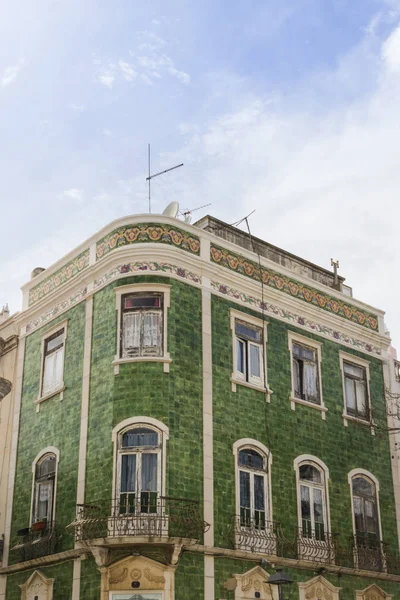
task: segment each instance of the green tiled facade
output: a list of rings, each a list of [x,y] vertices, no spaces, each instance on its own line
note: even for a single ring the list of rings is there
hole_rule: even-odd
[[[243,574],[260,564],[261,558],[236,550],[233,529],[236,507],[234,443],[241,438],[252,438],[266,446],[272,454],[271,482],[272,516],[282,540],[295,540],[298,527],[296,477],[293,460],[301,454],[314,455],[327,464],[331,530],[339,546],[346,546],[353,534],[352,511],[348,473],[357,467],[369,471],[378,479],[382,535],[389,555],[396,556],[399,549],[389,439],[386,429],[385,386],[382,361],[268,315],[266,355],[268,385],[272,391],[268,402],[264,392],[239,385],[232,391],[233,350],[230,309],[261,319],[262,313],[211,291],[212,404],[214,533],[213,548],[207,552],[214,564],[214,598],[205,597],[206,565],[204,539],[201,535],[196,544],[184,545],[175,568],[175,600],[241,600],[241,596],[225,589],[224,583],[235,575]],[[199,519],[203,521],[204,416],[203,341],[202,286],[180,281],[176,276],[130,275],[120,277],[94,293],[90,361],[89,398],[84,497],[87,504],[110,503],[112,498],[114,466],[112,431],[119,423],[133,417],[152,417],[170,429],[166,445],[165,496],[199,502]],[[18,600],[21,596],[20,586],[37,568],[45,577],[54,578],[54,600],[78,600],[73,594],[74,542],[73,529],[68,526],[75,520],[78,477],[85,339],[86,307],[91,298],[89,289],[88,297],[26,337],[11,535],[11,547],[18,543],[17,531],[30,525],[33,461],[40,451],[51,446],[59,450],[55,520],[58,543],[53,564],[30,564],[7,576],[6,600]],[[136,361],[119,364],[117,374],[113,362],[117,352],[116,287],[144,283],[170,285],[167,345],[171,361],[167,371],[162,362]],[[291,408],[291,369],[288,335],[289,330],[321,343],[321,384],[327,419],[313,407],[301,405]],[[166,545],[157,540],[112,547],[99,569],[99,558],[88,543],[79,567],[80,600],[101,600],[101,571],[135,552],[166,565],[172,560]],[[349,421],[346,428],[343,421],[343,391],[339,355],[341,350],[370,362],[370,394],[375,428]],[[45,331],[66,319],[68,326],[65,348],[64,375],[65,390],[40,404],[40,412],[36,410],[41,371],[41,342]],[[400,563],[391,562],[380,578],[350,570],[351,565],[340,574],[328,566],[323,576],[331,583],[342,588],[340,600],[355,600],[355,592],[375,583],[395,598],[400,597]],[[280,561],[295,582],[285,589],[285,598],[299,599],[298,582],[305,582],[316,576],[316,568],[296,564],[295,546],[287,545]],[[18,565],[18,553],[11,550],[9,564]],[[178,265],[181,249],[174,249]]]

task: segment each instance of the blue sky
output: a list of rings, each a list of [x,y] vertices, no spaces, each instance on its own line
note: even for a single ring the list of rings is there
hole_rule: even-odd
[[[332,257],[336,257],[356,297],[387,310],[387,325],[400,348],[400,320],[398,316],[398,240],[400,172],[400,0],[234,0],[230,2],[174,0],[166,2],[47,0],[0,4],[0,147],[2,260],[0,264],[0,307],[8,301],[12,311],[20,310],[20,288],[35,266],[48,266],[108,222],[122,215],[146,212],[147,142],[151,142],[154,171],[184,161],[185,167],[153,182],[153,212],[159,212],[173,199],[186,209],[212,202],[209,212],[230,223],[255,209],[254,234],[328,268]]]

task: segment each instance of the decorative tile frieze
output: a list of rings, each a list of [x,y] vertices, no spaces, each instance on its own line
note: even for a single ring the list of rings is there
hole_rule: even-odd
[[[38,317],[34,319],[26,325],[26,333],[28,334],[41,327],[45,324],[64,312],[85,298],[87,294],[87,289],[88,288],[84,287],[68,298],[62,301],[53,307],[49,310]]]
[[[100,278],[94,281],[94,288],[95,290],[105,285],[118,277],[132,273],[144,273],[148,272],[155,273],[168,273],[197,284],[201,284],[201,277],[198,275],[188,270],[169,263],[146,261],[137,261],[132,263],[126,263],[115,267]]]
[[[50,293],[64,284],[70,281],[89,266],[89,249],[87,249],[64,266],[55,273],[36,286],[31,289],[29,293],[29,306],[31,306]]]
[[[113,250],[120,247],[132,244],[149,242],[166,244],[175,246],[181,249],[197,255],[200,253],[200,238],[185,231],[177,227],[165,224],[151,223],[140,223],[132,225],[126,225],[116,229],[97,242],[96,247],[96,260],[99,260]]]
[[[343,332],[335,330],[317,322],[309,319],[265,301],[264,302],[254,297],[234,289],[215,281],[211,281],[211,286],[213,290],[239,301],[256,309],[277,317],[291,323],[297,327],[306,329],[316,334],[321,334],[338,342],[345,344],[363,352],[381,357],[382,353],[380,348],[372,344],[367,343],[352,337]]]
[[[371,330],[378,331],[378,319],[376,315],[357,307],[314,288],[301,283],[287,276],[281,274],[269,268],[261,267],[256,263],[247,259],[242,256],[212,244],[210,251],[210,257],[212,262],[216,263],[233,271],[257,281],[261,281],[261,274],[264,285],[272,288],[313,305],[321,309],[346,319]]]

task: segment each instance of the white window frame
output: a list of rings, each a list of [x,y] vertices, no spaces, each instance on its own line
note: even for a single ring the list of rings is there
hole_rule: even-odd
[[[168,373],[171,360],[168,350],[168,310],[170,306],[170,285],[166,284],[140,283],[142,284],[132,284],[121,286],[114,288],[116,296],[117,326],[117,330],[116,353],[113,362],[115,375],[119,375],[119,365],[124,363],[145,362],[158,362],[163,363],[163,368],[164,372]],[[160,356],[149,356],[121,357],[121,333],[122,311],[122,296],[137,293],[157,293],[163,295],[163,354]]]
[[[235,479],[236,501],[236,518],[240,519],[240,471],[247,471],[246,467],[239,466],[239,454],[241,450],[251,449],[262,455],[267,469],[263,471],[265,480],[264,498],[265,504],[266,523],[272,523],[272,504],[271,481],[272,454],[264,444],[252,438],[244,438],[236,441],[233,445],[233,453],[235,464]],[[260,474],[262,473],[255,470],[248,469],[248,471],[252,473]],[[246,526],[243,526],[243,531],[246,531]]]
[[[138,416],[127,419],[118,424],[112,431],[113,455],[113,473],[112,496],[112,502],[119,497],[120,489],[121,465],[122,460],[121,456],[125,453],[120,446],[120,442],[124,433],[131,429],[142,427],[152,429],[158,433],[160,438],[160,452],[161,456],[157,466],[158,470],[158,484],[160,496],[165,496],[166,484],[166,443],[169,438],[169,428],[162,422],[150,417],[142,416]]]
[[[352,480],[360,476],[371,480],[375,486],[376,501],[377,509],[378,530],[379,538],[379,542],[382,542],[382,528],[381,524],[380,501],[379,497],[380,487],[379,482],[377,478],[370,472],[364,469],[360,468],[352,469],[348,474],[348,482],[350,487],[351,507],[352,521],[353,531],[353,535],[356,536],[356,531],[354,509],[354,500]]]
[[[342,376],[343,401],[344,409],[342,414],[344,426],[348,427],[348,420],[371,426],[371,433],[373,436],[375,432],[374,427],[374,423],[372,419],[371,406],[370,383],[370,363],[366,360],[340,350],[339,354],[341,374]],[[347,405],[346,398],[345,379],[344,364],[345,362],[354,364],[365,369],[366,377],[367,402],[370,419],[364,419],[351,415],[347,414]]]
[[[305,485],[319,489],[323,488],[324,529],[326,536],[331,535],[330,513],[329,490],[328,481],[329,483],[329,470],[326,464],[320,459],[312,455],[304,454],[297,457],[294,461],[294,468],[296,475],[297,510],[298,518],[298,525],[301,538],[302,536],[302,526],[301,503],[301,491],[300,486]],[[300,476],[300,467],[304,465],[309,465],[314,466],[322,472],[323,484],[314,484],[311,482],[306,482],[302,483]],[[322,544],[324,542],[320,541],[318,542]],[[306,537],[303,539],[310,539]]]
[[[232,335],[232,357],[233,365],[231,377],[231,388],[233,392],[237,392],[237,385],[240,385],[261,391],[267,394],[267,401],[269,401],[272,393],[268,385],[267,379],[266,345],[268,340],[267,331],[268,322],[254,316],[232,309],[230,311],[230,324]],[[250,326],[254,326],[262,330],[262,340],[261,344],[254,344],[261,347],[260,368],[260,378],[254,378],[246,380],[241,373],[236,370],[237,361],[236,346],[236,337],[235,324],[236,320],[242,321]]]
[[[292,410],[296,410],[296,404],[298,404],[312,408],[320,411],[322,419],[326,420],[326,413],[328,410],[324,403],[322,388],[322,375],[321,371],[322,353],[322,343],[292,331],[288,331],[288,345],[290,356],[291,384],[290,401]],[[293,368],[293,343],[304,346],[316,351],[317,363],[317,367],[319,390],[320,404],[316,404],[296,397],[295,392],[295,384]]]
[[[52,508],[52,514],[51,523],[55,521],[56,510],[57,488],[58,470],[58,466],[60,458],[60,453],[57,448],[52,446],[48,446],[40,451],[37,455],[32,463],[32,473],[33,475],[32,480],[31,501],[30,516],[30,520],[29,524],[31,528],[34,521],[33,517],[34,507],[36,509],[36,469],[37,465],[45,456],[49,454],[53,454],[56,458],[56,467],[55,472],[53,493]]]
[[[60,394],[60,401],[63,401],[63,393],[65,389],[64,378],[65,353],[68,328],[68,320],[63,320],[44,332],[41,337],[40,370],[40,374],[39,391],[37,399],[34,401],[36,406],[36,412],[39,412],[41,403],[49,399],[58,394]],[[61,330],[64,330],[63,351],[62,366],[63,378],[59,385],[54,389],[44,394],[42,394],[45,364],[45,344],[49,337]]]

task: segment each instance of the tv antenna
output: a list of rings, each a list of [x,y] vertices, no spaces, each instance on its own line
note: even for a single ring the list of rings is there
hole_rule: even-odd
[[[179,210],[179,215],[183,216],[184,217],[184,221],[189,224],[191,221],[191,217],[192,213],[203,208],[207,207],[211,205],[211,203],[208,203],[208,204],[198,207],[191,209],[184,209],[180,211]]]
[[[156,173],[155,174],[151,174],[151,157],[150,142],[148,145],[148,176],[145,181],[148,181],[148,195],[149,209],[149,213],[151,213],[151,180],[156,177],[164,174],[171,171],[183,166],[183,163],[180,164]]]

